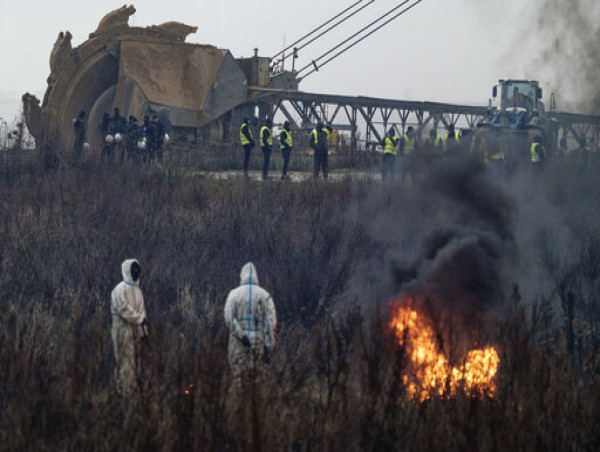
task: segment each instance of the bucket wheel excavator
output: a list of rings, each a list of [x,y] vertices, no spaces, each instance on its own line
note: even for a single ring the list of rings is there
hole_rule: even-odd
[[[72,36],[68,31],[59,33],[50,56],[50,75],[47,80],[48,86],[42,101],[29,94],[23,96],[24,112],[30,133],[40,142],[61,149],[69,149],[72,138],[72,119],[82,110],[87,111],[88,141],[100,140],[99,126],[103,113],[112,113],[117,106],[123,116],[135,115],[140,124],[145,114],[158,114],[168,131],[197,134],[198,130],[217,141],[222,136],[224,127],[222,116],[247,101],[247,83],[263,62],[259,57],[236,61],[229,51],[210,45],[189,44],[185,42],[187,36],[198,28],[175,22],[167,22],[160,25],[141,28],[129,26],[128,19],[136,10],[130,4],[107,14],[86,41],[73,49],[71,42]]]

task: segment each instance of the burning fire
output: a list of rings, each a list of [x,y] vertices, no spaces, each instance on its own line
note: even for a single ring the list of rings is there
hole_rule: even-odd
[[[477,350],[471,350],[467,355],[462,366],[452,368],[444,354],[439,352],[432,323],[428,318],[409,307],[395,307],[391,324],[400,345],[405,347],[412,366],[412,375],[403,375],[403,381],[411,397],[417,397],[422,401],[433,395],[455,394],[460,387],[468,394],[493,396],[495,389],[493,379],[497,371],[500,359],[497,350],[491,346]]]

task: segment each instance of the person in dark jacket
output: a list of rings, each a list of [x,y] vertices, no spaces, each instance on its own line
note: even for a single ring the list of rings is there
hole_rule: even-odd
[[[115,107],[113,116],[111,118],[111,122],[113,131],[114,141],[114,146],[118,154],[120,148],[120,158],[121,164],[124,160],[125,148],[124,138],[127,128],[127,123],[126,119],[122,116],[120,114],[119,108]]]
[[[152,126],[150,122],[150,118],[148,115],[144,115],[140,133],[142,140],[144,146],[142,155],[143,157],[143,162],[146,162],[146,159],[150,160],[150,153],[152,152],[151,148],[150,143],[151,130]]]
[[[288,178],[287,174],[290,157],[291,152],[293,143],[292,139],[292,135],[290,129],[291,125],[289,121],[285,121],[284,126],[280,133],[279,138],[280,144],[280,148],[282,152],[283,162],[283,166],[281,179],[283,180]]]
[[[151,156],[151,161],[155,154],[159,163],[162,163],[163,157],[163,145],[165,134],[165,128],[158,115],[153,113],[152,119],[150,131],[151,131],[151,138],[148,140],[152,142],[151,148],[153,149],[153,153]]]
[[[272,131],[272,120],[267,117],[265,125],[261,128],[260,135],[261,151],[262,149],[264,160],[263,159],[262,177],[265,181],[268,177],[268,173],[273,140]]]
[[[127,155],[127,160],[134,160],[137,164],[139,161],[139,154],[137,144],[139,137],[140,133],[140,129],[137,123],[137,118],[131,114],[129,117],[129,123],[128,121],[125,137],[125,148]]]
[[[86,114],[84,110],[81,110],[76,118],[73,119],[74,137],[73,149],[71,159],[71,163],[74,167],[79,163],[84,146],[85,142],[86,133],[85,116]]]
[[[111,160],[114,161],[113,150],[114,152],[114,133],[113,126],[110,115],[106,111],[103,115],[102,120],[99,126],[101,131],[101,162],[111,163]]]
[[[322,172],[325,181],[328,177],[328,140],[332,131],[331,127],[320,122],[319,122],[314,130],[312,131],[310,139],[310,145],[314,152],[314,177],[319,178],[319,172]]]

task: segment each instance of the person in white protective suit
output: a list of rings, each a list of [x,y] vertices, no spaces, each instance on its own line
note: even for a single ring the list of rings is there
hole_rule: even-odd
[[[256,269],[252,262],[248,262],[243,267],[240,274],[241,284],[238,288],[231,290],[227,298],[224,310],[225,323],[230,333],[228,348],[228,361],[234,373],[234,377],[240,377],[244,371],[256,369],[258,364],[268,359],[274,344],[274,334],[276,326],[276,313],[274,303],[270,294],[259,285]]]
[[[112,325],[111,334],[116,362],[115,377],[118,394],[129,395],[135,392],[137,385],[137,378],[139,370],[139,355],[140,339],[147,335],[145,306],[142,292],[139,286],[141,269],[139,263],[136,259],[127,259],[122,264],[123,281],[116,285],[111,294],[111,309]]]

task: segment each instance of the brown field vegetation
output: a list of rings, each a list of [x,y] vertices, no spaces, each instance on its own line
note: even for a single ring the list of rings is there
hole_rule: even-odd
[[[499,347],[501,360],[494,397],[473,397],[465,393],[432,398],[422,403],[408,398],[400,377],[406,367],[406,356],[389,333],[387,300],[377,300],[377,292],[349,290],[359,264],[378,257],[381,247],[372,231],[372,216],[390,207],[390,195],[376,182],[346,178],[335,182],[267,183],[187,177],[170,169],[148,170],[124,166],[107,172],[85,167],[43,173],[32,168],[2,181],[0,189],[0,255],[1,261],[0,304],[0,450],[597,450],[600,445],[600,364],[597,299],[600,242],[596,219],[571,222],[577,255],[567,268],[554,268],[552,255],[538,264],[555,276],[556,289],[525,300],[516,285],[480,333]],[[279,318],[278,341],[272,360],[258,384],[248,381],[234,390],[226,359],[227,336],[222,311],[227,292],[239,283],[239,268],[250,259],[256,264],[261,285],[273,294]],[[144,346],[141,391],[133,400],[123,400],[115,394],[109,308],[110,291],[120,280],[120,261],[137,256],[152,335]],[[555,187],[548,195],[573,215],[579,215],[576,197],[589,181],[580,185]],[[595,187],[590,206],[599,210]]]

